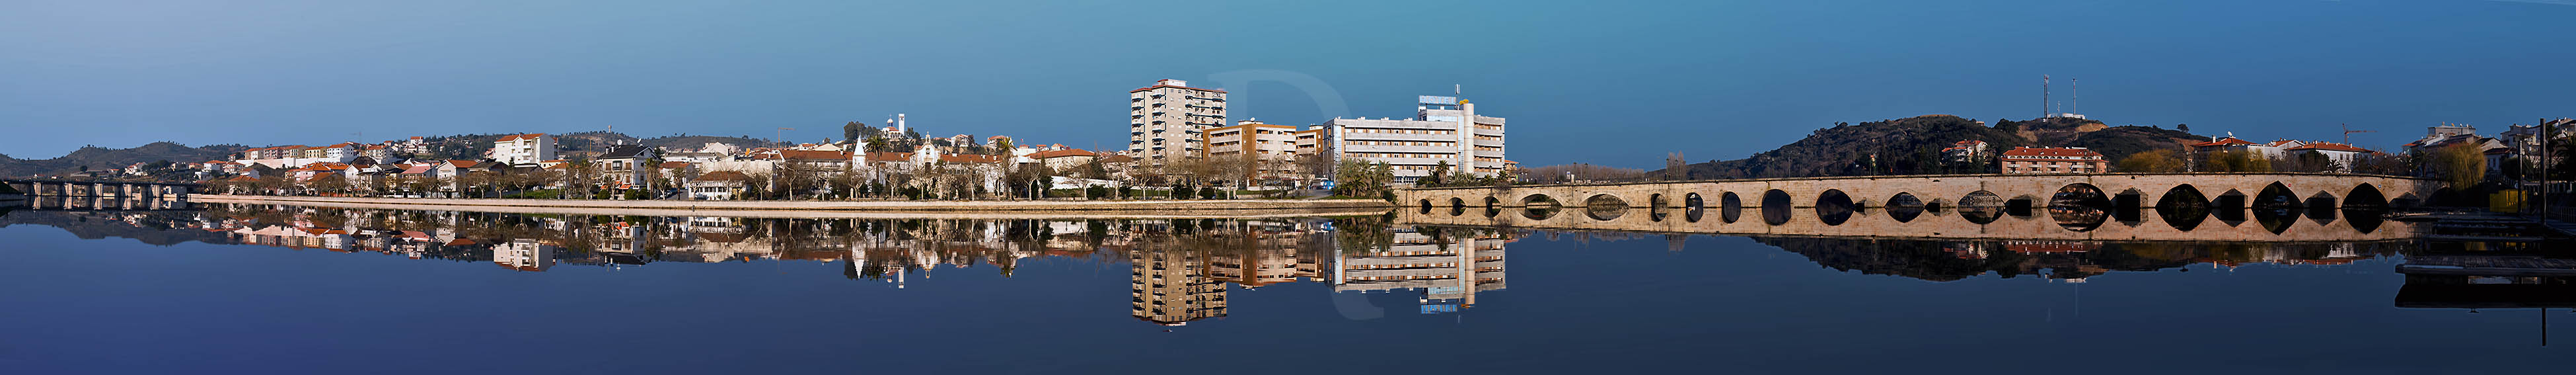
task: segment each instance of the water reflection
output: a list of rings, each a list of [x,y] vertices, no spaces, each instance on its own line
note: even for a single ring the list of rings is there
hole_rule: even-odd
[[[1007,278],[1029,259],[1066,259],[1129,266],[1130,315],[1141,321],[1170,326],[1229,316],[1228,292],[1282,284],[1320,283],[1337,293],[1416,293],[1420,314],[1454,313],[1477,306],[1480,295],[1505,290],[1508,245],[1528,235],[1607,240],[1648,239],[1648,233],[1423,223],[1409,209],[1385,215],[1329,218],[1105,220],[1093,219],[943,220],[816,219],[617,216],[352,209],[264,205],[213,204],[200,211],[22,211],[0,217],[0,224],[36,224],[63,228],[87,238],[122,237],[157,244],[197,242],[384,254],[413,259],[481,263],[512,272],[551,272],[566,267],[623,267],[661,263],[804,261],[834,263],[843,277],[903,289],[942,268],[984,269]],[[2280,209],[2253,210],[2262,234],[2277,235],[2294,226],[2322,226],[2349,219],[2358,231],[2331,232],[2345,237],[2253,242],[2071,240],[2012,233],[2008,230],[2068,230],[2071,221],[2101,232],[2145,223],[2105,224],[2103,209],[2083,205],[2051,206],[2045,218],[2012,216],[2002,209],[1984,238],[1894,240],[1868,232],[1770,231],[1748,237],[1831,269],[1940,281],[1962,280],[1990,274],[2007,279],[2032,274],[2048,280],[2079,282],[2114,272],[2167,270],[2205,264],[2219,269],[2247,264],[2336,265],[2402,253],[2426,245],[2416,238],[2367,236],[2384,223],[2376,212],[2311,215]],[[1551,207],[1519,215],[1426,215],[1481,220],[1545,219],[1594,215],[1554,215]],[[1641,215],[1615,215],[1611,221],[1691,225],[1702,209],[1684,208],[1689,220],[1654,220]],[[1854,210],[1847,220],[1900,222],[1892,210]],[[1935,222],[1952,213],[1913,207],[1911,223]],[[1869,227],[1819,225],[1811,219],[1781,223],[1808,229]],[[1671,251],[1681,251],[1687,234],[1662,234]],[[2202,229],[2209,234],[2243,233]],[[2301,217],[2330,221],[2302,223]]]

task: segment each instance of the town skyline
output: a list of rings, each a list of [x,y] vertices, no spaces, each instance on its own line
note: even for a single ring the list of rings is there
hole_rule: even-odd
[[[648,4],[607,9],[529,4],[500,19],[458,9],[313,8],[45,5],[0,18],[37,32],[6,33],[0,45],[30,53],[2,77],[21,84],[1,93],[0,119],[41,126],[0,143],[0,154],[47,159],[88,144],[119,149],[154,142],[263,145],[314,144],[448,134],[561,133],[610,129],[641,136],[677,134],[766,136],[780,126],[791,142],[840,137],[834,125],[900,113],[937,133],[1004,134],[1085,149],[1117,149],[1117,103],[1106,93],[1159,79],[1183,79],[1235,93],[1231,118],[1302,127],[1338,117],[1402,117],[1416,95],[1447,95],[1455,88],[1520,120],[1516,160],[1526,165],[1585,163],[1652,168],[1661,152],[1682,151],[1694,161],[1737,158],[1795,140],[1816,127],[1942,113],[1989,121],[2037,117],[2035,76],[2084,80],[2080,111],[2115,125],[2192,126],[2195,133],[2269,139],[2339,139],[2336,123],[2379,132],[2354,135],[2353,144],[2385,150],[2421,136],[2412,129],[2444,123],[2470,124],[2489,132],[2555,115],[2570,96],[2537,83],[2576,79],[2576,74],[2542,66],[2576,52],[2514,47],[2567,44],[2574,34],[2546,20],[2576,13],[2576,6],[2525,2],[2401,3],[2267,2],[2223,14],[2159,4],[1882,4],[1865,9],[1821,12],[1834,6],[1721,4],[1547,9],[1545,4],[1499,3],[1468,7],[1398,4],[1162,9],[1178,19],[1349,19],[1354,26],[1332,31],[1281,33],[1277,24],[1225,25],[1173,37],[1176,44],[1209,51],[1200,59],[1139,59],[1145,48],[1115,41],[1143,30],[1119,10],[1028,7],[993,15],[1037,29],[1068,30],[1054,36],[928,23],[968,9],[866,7],[789,11]],[[2133,27],[2067,30],[2007,21],[2041,16]],[[1587,16],[1618,20],[1618,31],[1539,27]],[[1925,8],[1993,17],[1915,18]],[[853,17],[846,25],[830,15],[893,12],[925,17]],[[1332,93],[1306,93],[1283,81],[1307,79]],[[149,19],[162,26],[136,28],[100,19]],[[2390,23],[2448,31],[2437,36],[2384,27]],[[1393,22],[1449,13],[1459,21]],[[1893,59],[1889,56],[1952,56],[1956,59]],[[1615,140],[1622,148],[1580,147]]]

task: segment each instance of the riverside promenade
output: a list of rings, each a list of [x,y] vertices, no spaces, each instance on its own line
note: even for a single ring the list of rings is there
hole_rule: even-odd
[[[1114,201],[723,201],[390,198],[223,195],[198,194],[187,196],[190,201],[201,203],[247,203],[382,209],[415,209],[489,212],[623,215],[892,218],[936,216],[944,218],[1087,217],[1117,218],[1198,217],[1277,217],[1359,215],[1380,215],[1395,206],[1381,200],[1176,200]]]

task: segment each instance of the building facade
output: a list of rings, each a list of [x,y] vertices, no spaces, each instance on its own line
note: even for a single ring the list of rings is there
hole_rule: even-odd
[[[540,161],[556,160],[556,144],[554,138],[546,134],[524,134],[505,136],[494,141],[490,154],[490,158],[505,164],[520,166],[537,165]]]
[[[2018,147],[2000,154],[1999,163],[2004,174],[2058,173],[2100,173],[2107,172],[2107,163],[2100,153],[2081,147],[2045,148]]]
[[[1296,154],[1296,138],[1297,128],[1293,126],[1268,124],[1247,120],[1235,125],[1208,129],[1202,142],[1207,148],[1205,156],[1209,158],[1234,158],[1244,160],[1253,167],[1248,171],[1252,178],[1261,179],[1287,178],[1294,175],[1292,162]]]
[[[1198,157],[1204,154],[1204,132],[1209,128],[1226,126],[1226,92],[1222,90],[1190,87],[1186,81],[1165,79],[1147,87],[1131,90],[1131,141],[1127,149],[1128,153],[1148,165],[1162,165],[1185,158]]]
[[[1417,115],[1410,119],[1333,119],[1324,124],[1323,141],[1318,145],[1336,161],[1352,160],[1390,165],[1397,184],[1409,184],[1431,174],[1444,161],[1453,173],[1463,172],[1479,176],[1492,176],[1507,171],[1505,118],[1480,116],[1474,104],[1454,97],[1424,96],[1417,101]]]

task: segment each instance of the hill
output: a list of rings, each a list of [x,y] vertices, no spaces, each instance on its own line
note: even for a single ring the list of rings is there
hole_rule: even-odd
[[[229,160],[234,154],[253,147],[232,144],[192,147],[166,141],[130,148],[118,149],[88,146],[59,157],[48,159],[20,159],[0,154],[0,176],[17,177],[36,175],[59,175],[82,171],[81,166],[96,169],[121,168],[131,164],[164,161],[179,163],[201,162],[211,160]],[[741,147],[775,146],[779,143],[745,137],[678,135],[650,138],[639,138],[617,133],[593,131],[555,135],[560,153],[566,157],[596,153],[617,142],[675,149],[696,149],[707,143],[726,143]],[[493,141],[509,134],[468,134],[424,137],[424,141],[430,143],[429,152],[419,157],[435,159],[480,159]]]
[[[2113,126],[2092,119],[2052,118],[2018,122],[2006,120],[1993,124],[1947,115],[1926,115],[1907,118],[1859,123],[1839,123],[1784,146],[1741,159],[1690,164],[1677,175],[1665,170],[1648,171],[1648,176],[1689,179],[1760,178],[1893,174],[1988,173],[1994,170],[1990,163],[1952,162],[1943,159],[1940,151],[1958,141],[1979,140],[1987,142],[1991,153],[2023,146],[2086,147],[2101,152],[2112,160],[2149,149],[2177,147],[2199,138],[2185,132],[2144,126]]]
[[[115,149],[93,146],[86,146],[60,157],[48,159],[18,159],[0,154],[0,176],[25,176],[41,174],[54,175],[80,171],[82,166],[94,169],[122,168],[133,163],[164,161],[184,163],[223,159],[228,155],[250,148],[246,146],[232,144],[195,147],[164,141],[131,148]]]
[[[552,134],[556,139],[559,155],[569,158],[589,155],[604,151],[607,146],[617,144],[638,144],[675,150],[684,149],[696,149],[707,143],[724,143],[744,148],[776,146],[780,143],[746,137],[703,136],[697,135],[678,135],[650,138],[639,138],[620,133],[600,131]],[[516,134],[470,134],[446,136],[424,137],[425,141],[431,143],[430,152],[424,158],[441,159],[469,159],[480,158],[493,142],[501,137]]]

